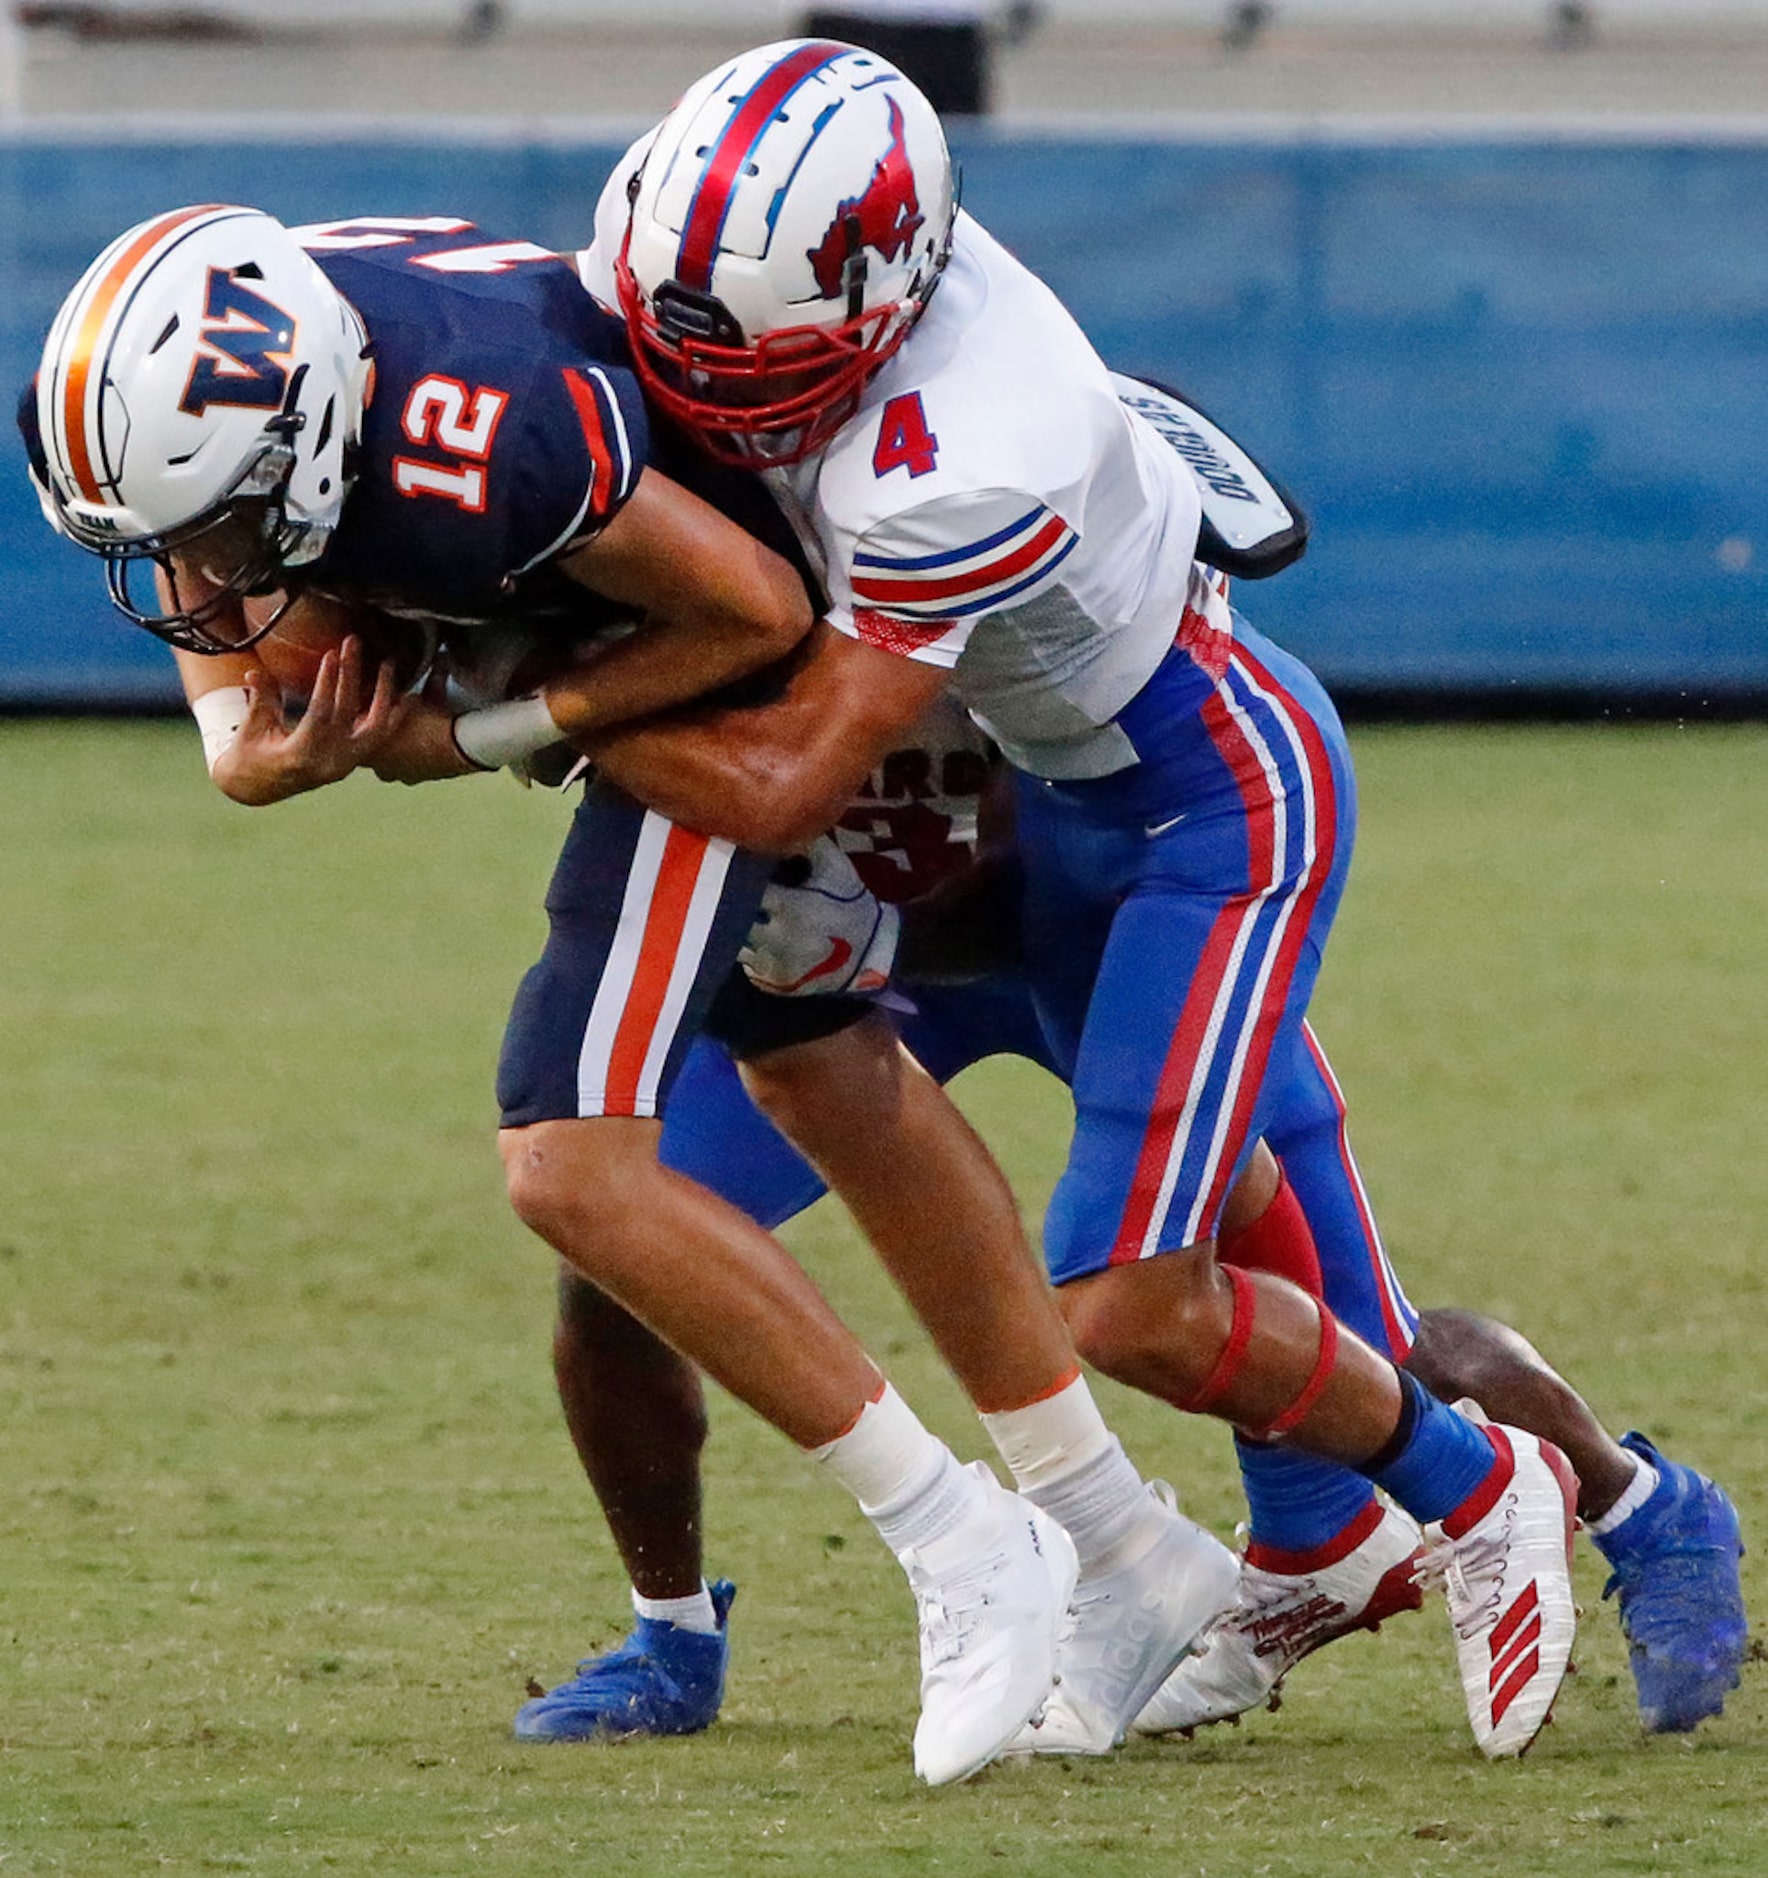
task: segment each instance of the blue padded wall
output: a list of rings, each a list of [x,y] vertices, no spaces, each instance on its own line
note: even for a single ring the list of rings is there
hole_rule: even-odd
[[[1240,433],[1306,504],[1316,528],[1308,559],[1267,588],[1240,588],[1245,608],[1337,685],[1416,693],[1568,691],[1688,698],[1768,692],[1768,143],[1745,141],[1196,142],[1048,137],[981,131],[961,145],[965,203],[1053,283],[1112,362],[1174,381]],[[245,200],[295,222],[367,213],[461,213],[501,232],[566,247],[580,242],[615,144],[284,142],[169,145],[19,142],[0,146],[0,358],[9,388],[25,382],[55,303],[102,244],[134,219],[184,201]],[[48,535],[14,454],[0,480],[0,703],[139,703],[175,696],[165,653],[109,616],[90,562]]]

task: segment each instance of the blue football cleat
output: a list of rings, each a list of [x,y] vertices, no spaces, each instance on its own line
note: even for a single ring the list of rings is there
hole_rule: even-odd
[[[1738,1516],[1730,1499],[1717,1484],[1696,1471],[1664,1459],[1644,1436],[1629,1432],[1621,1443],[1657,1468],[1661,1482],[1650,1498],[1613,1533],[1594,1540],[1613,1569],[1603,1597],[1617,1595],[1643,1722],[1647,1732],[1688,1732],[1705,1718],[1721,1714],[1726,1694],[1737,1686],[1749,1639],[1738,1570],[1743,1547]]]
[[[707,1635],[660,1621],[638,1617],[632,1634],[612,1652],[581,1661],[573,1679],[523,1705],[514,1719],[514,1733],[524,1740],[570,1741],[693,1734],[708,1728],[721,1707],[728,1652],[727,1617],[737,1589],[730,1580],[719,1580],[708,1586],[719,1626],[717,1634]]]

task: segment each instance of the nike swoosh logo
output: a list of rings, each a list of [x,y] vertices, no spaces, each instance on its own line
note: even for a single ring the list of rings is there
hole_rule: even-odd
[[[837,937],[831,940],[829,952],[824,959],[796,980],[775,989],[789,996],[816,980],[833,974],[843,969],[853,957],[853,947],[844,939]]]
[[[1145,826],[1145,835],[1149,838],[1155,838],[1169,831],[1186,819],[1186,813],[1181,813],[1161,822]]]

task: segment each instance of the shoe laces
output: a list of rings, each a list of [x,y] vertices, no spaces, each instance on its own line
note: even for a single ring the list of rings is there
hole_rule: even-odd
[[[607,1652],[582,1658],[577,1662],[574,1680],[579,1680],[591,1675],[605,1674],[611,1671],[616,1675],[627,1669],[642,1666],[649,1654],[637,1636],[630,1636],[620,1644]]]
[[[635,1638],[629,1638],[623,1645],[600,1656],[581,1659],[570,1682],[549,1693],[556,1696],[583,1689],[592,1689],[606,1694],[653,1690],[671,1701],[681,1694],[681,1682],[667,1664]]]
[[[1440,1585],[1445,1589],[1456,1635],[1467,1642],[1495,1623],[1503,1605],[1505,1569],[1510,1556],[1516,1513],[1513,1496],[1506,1495],[1501,1523],[1496,1530],[1465,1535],[1461,1540],[1446,1539],[1426,1552],[1420,1566],[1419,1583]]]
[[[992,1587],[1006,1556],[998,1548],[958,1570],[916,1586],[923,1664],[927,1669],[960,1658],[993,1601]]]

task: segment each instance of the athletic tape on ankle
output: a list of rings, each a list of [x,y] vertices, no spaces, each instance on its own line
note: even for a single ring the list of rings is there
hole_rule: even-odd
[[[1314,1368],[1291,1404],[1262,1428],[1245,1431],[1254,1439],[1269,1440],[1291,1433],[1312,1411],[1331,1377],[1336,1364],[1339,1336],[1337,1321],[1318,1300],[1314,1300],[1319,1322],[1319,1346]]]
[[[1021,1490],[1043,1486],[1066,1476],[1115,1444],[1083,1377],[1076,1371],[1050,1392],[1016,1409],[983,1412],[979,1418]]]
[[[1220,1266],[1232,1284],[1234,1294],[1233,1313],[1228,1338],[1211,1373],[1199,1391],[1181,1406],[1186,1412],[1207,1413],[1233,1384],[1245,1362],[1252,1338],[1257,1308],[1257,1289],[1250,1275],[1238,1267]]]

